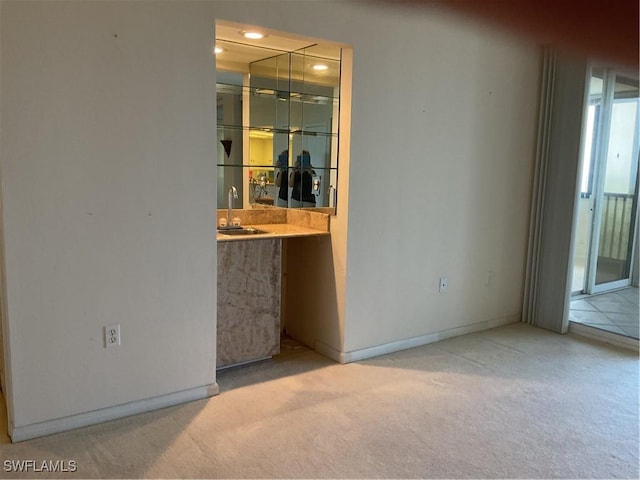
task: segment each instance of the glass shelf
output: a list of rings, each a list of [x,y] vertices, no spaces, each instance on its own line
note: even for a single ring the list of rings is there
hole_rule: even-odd
[[[253,86],[244,86],[220,83],[216,83],[216,88],[217,94],[232,95],[242,95],[248,92],[251,96],[267,98],[271,100],[288,101],[300,103],[328,105],[326,104],[338,104],[339,98],[331,95],[321,94],[317,94],[300,91],[295,91],[273,88]]]
[[[250,133],[262,133],[266,135],[287,135],[299,137],[338,137],[338,133],[312,131],[299,129],[291,130],[284,128],[275,128],[271,126],[241,126],[224,124],[218,123],[218,131],[223,132],[227,130],[231,130],[239,132],[246,131]]]
[[[218,163],[216,167],[227,168],[237,168],[260,169],[278,169],[284,167],[279,167],[273,164],[238,164]],[[312,169],[317,171],[321,170],[332,171],[337,171],[337,167],[318,167],[312,164],[311,167]],[[288,167],[289,169],[293,169],[294,165],[289,164]]]

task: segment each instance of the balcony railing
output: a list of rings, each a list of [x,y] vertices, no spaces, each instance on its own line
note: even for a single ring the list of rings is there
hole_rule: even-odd
[[[630,252],[630,233],[634,227],[635,209],[633,194],[605,193],[603,201],[599,248],[599,257],[604,257],[619,260],[628,260]]]

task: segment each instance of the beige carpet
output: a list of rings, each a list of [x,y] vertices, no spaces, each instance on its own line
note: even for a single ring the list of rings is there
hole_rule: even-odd
[[[276,360],[218,374],[222,393],[211,399],[13,445],[1,444],[1,459],[76,460],[79,470],[68,477],[275,478],[293,477],[388,478],[639,478],[638,354],[574,337],[557,335],[519,323],[357,363],[340,366],[306,349],[289,348]],[[1,471],[0,476],[8,478],[19,476]],[[32,478],[55,476],[31,473]]]

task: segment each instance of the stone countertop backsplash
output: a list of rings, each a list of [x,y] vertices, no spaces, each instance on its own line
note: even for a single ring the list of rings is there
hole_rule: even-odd
[[[330,214],[302,209],[273,208],[243,209],[232,209],[232,216],[240,218],[242,227],[253,227],[263,230],[268,233],[255,235],[229,236],[217,233],[217,241],[238,241],[257,240],[266,238],[307,236],[318,235],[328,235],[330,231]],[[222,218],[227,218],[228,213],[227,209],[217,209],[217,221]]]

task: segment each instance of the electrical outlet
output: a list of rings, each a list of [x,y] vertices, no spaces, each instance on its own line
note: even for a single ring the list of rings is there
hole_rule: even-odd
[[[121,345],[120,328],[120,324],[109,325],[104,327],[104,334],[105,348],[109,348],[116,347]]]
[[[448,281],[447,277],[440,277],[439,284],[439,293],[446,292],[448,288]]]

